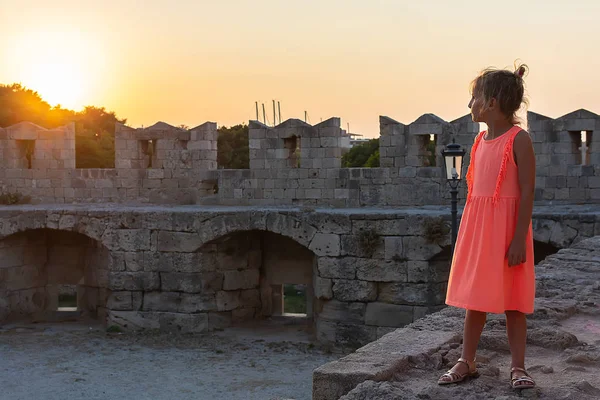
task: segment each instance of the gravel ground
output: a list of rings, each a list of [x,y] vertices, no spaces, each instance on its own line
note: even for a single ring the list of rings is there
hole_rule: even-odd
[[[110,400],[114,399],[195,400],[310,399],[312,390],[312,370],[343,355],[311,344],[306,333],[297,326],[234,328],[217,333],[198,335],[132,334],[106,333],[102,327],[83,324],[55,324],[15,325],[0,328],[0,399],[22,400],[39,399],[49,400],[94,399]]]

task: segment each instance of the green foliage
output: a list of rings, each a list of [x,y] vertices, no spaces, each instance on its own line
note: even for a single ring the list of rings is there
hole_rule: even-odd
[[[379,139],[372,139],[366,142],[356,145],[345,154],[342,158],[342,167],[347,168],[374,167],[379,167]]]
[[[0,204],[3,205],[27,204],[31,202],[31,197],[22,195],[21,193],[16,192],[14,193],[1,193],[0,196]]]
[[[249,129],[247,125],[236,125],[229,128],[221,126],[218,130],[218,150],[217,159],[219,168],[230,169],[249,169],[249,138],[248,140]]]
[[[76,127],[76,163],[78,168],[114,168],[114,134],[116,122],[125,123],[127,119],[119,119],[114,112],[108,111],[103,108],[89,106],[80,112],[64,109],[59,106],[53,107],[43,100],[39,94],[18,84],[0,85],[0,127],[6,127],[24,121],[28,121],[46,128],[51,129],[74,122]]]
[[[289,284],[284,286],[284,313],[293,313],[306,314],[306,291],[299,291],[296,287],[296,285]]]
[[[438,244],[447,238],[447,237],[450,232],[450,228],[442,217],[428,219],[424,221],[424,236],[427,242],[433,244]]]
[[[369,157],[364,166],[364,167],[371,168],[376,168],[380,166],[380,155],[379,150],[377,150]]]
[[[119,326],[115,325],[112,325],[106,329],[107,333],[117,333],[122,332],[122,330]]]

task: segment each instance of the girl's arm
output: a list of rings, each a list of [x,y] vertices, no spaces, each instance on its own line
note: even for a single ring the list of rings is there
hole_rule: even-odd
[[[509,266],[522,264],[525,260],[526,256],[525,252],[526,248],[525,243],[532,217],[535,187],[535,179],[536,175],[535,156],[531,139],[527,132],[521,131],[516,136],[514,142],[513,149],[518,170],[518,179],[521,192],[520,203],[517,222],[512,244],[508,256]]]

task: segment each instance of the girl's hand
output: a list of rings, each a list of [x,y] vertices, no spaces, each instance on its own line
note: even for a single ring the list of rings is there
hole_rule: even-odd
[[[526,241],[518,239],[513,239],[507,253],[508,266],[511,267],[523,264],[526,260]]]

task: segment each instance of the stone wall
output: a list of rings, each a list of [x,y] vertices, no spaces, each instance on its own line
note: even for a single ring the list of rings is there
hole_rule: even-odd
[[[149,128],[136,130],[117,124],[115,136],[116,157],[114,169],[75,169],[75,138],[74,125],[70,125],[52,130],[47,130],[30,123],[25,122],[0,130],[0,193],[17,193],[31,197],[33,203],[88,203],[99,202],[130,203],[193,204],[201,197],[214,195],[217,184],[215,176],[217,152],[216,145],[217,138],[216,123],[206,123],[188,131],[179,129],[160,123]]]
[[[4,129],[0,128],[0,165],[6,178],[24,179],[16,172],[23,169],[48,170],[75,169],[75,128],[73,123],[65,126],[50,130],[44,128],[28,122],[22,122]],[[42,179],[36,177],[31,179]]]
[[[115,135],[116,169],[74,169],[74,135],[72,125],[49,132],[28,122],[0,130],[1,163],[5,168],[0,169],[0,186],[3,192],[16,192],[31,196],[35,203],[113,202],[120,203],[253,205],[286,205],[325,206],[342,208],[415,206],[448,204],[449,197],[441,151],[451,141],[461,144],[467,152],[463,166],[462,177],[466,172],[471,144],[479,128],[468,115],[448,123],[433,114],[425,114],[408,126],[384,116],[380,118],[380,168],[340,168],[344,135],[337,117],[313,126],[292,118],[273,128],[250,120],[249,133],[250,170],[217,170],[217,124],[206,123],[190,130],[182,130],[163,123],[137,130],[118,124]],[[580,109],[555,120],[533,113],[527,114],[537,157],[537,174],[536,203],[600,202],[600,141],[593,138],[600,125],[600,116]],[[586,165],[581,165],[581,131],[588,132]],[[459,201],[464,202],[466,184],[459,188]]]
[[[579,110],[556,119],[552,119],[535,113],[529,113],[529,124],[536,154],[537,179],[536,192],[536,199],[557,202],[598,202],[600,198],[600,116],[585,110]],[[582,132],[586,132],[587,145],[585,157],[582,157]]]
[[[464,179],[470,159],[470,148],[480,127],[467,115],[451,122],[447,122],[432,114],[425,114],[407,126],[388,117],[380,117],[380,168],[337,168],[315,156],[324,157],[331,148],[324,145],[315,153],[315,146],[306,152],[300,147],[300,159],[309,158],[311,162],[292,169],[290,155],[283,147],[283,138],[296,135],[313,136],[321,130],[321,124],[312,127],[300,121],[293,121],[271,128],[255,122],[251,123],[250,171],[231,170],[218,172],[219,195],[212,201],[227,205],[293,205],[345,207],[392,207],[448,204],[449,196],[441,150],[453,140],[466,150],[462,174]],[[600,117],[583,109],[555,120],[529,112],[528,119],[537,159],[536,203],[600,202],[600,161],[600,140],[593,140],[594,132],[600,129]],[[583,130],[587,130],[589,146],[587,164],[581,166],[579,145],[574,139]],[[341,132],[337,118],[323,122],[333,132]],[[467,186],[463,183],[459,188],[459,202],[464,203]],[[272,163],[264,161],[267,153],[272,159]],[[317,140],[311,139],[310,143],[316,146]],[[312,166],[320,164],[321,169]],[[253,135],[262,139],[252,139]]]
[[[0,280],[0,316],[34,310],[21,306],[34,304],[48,311],[48,286],[59,282],[78,285],[87,295],[80,295],[82,310],[96,310],[101,320],[130,329],[157,329],[196,332],[219,328],[249,319],[282,313],[277,287],[287,283],[308,285],[307,318],[314,323],[319,340],[349,346],[357,346],[371,341],[395,328],[408,324],[443,306],[449,266],[448,214],[444,209],[386,210],[319,210],[308,212],[295,209],[275,209],[206,207],[72,206],[21,206],[0,208],[0,272],[4,279]],[[596,209],[556,208],[535,211],[534,238],[561,248],[600,232],[600,211]],[[60,230],[63,236],[47,231],[43,240],[36,234],[44,229]],[[29,240],[23,248],[12,241],[24,236]],[[77,259],[79,267],[63,262],[65,254],[71,259]],[[23,290],[30,300],[5,300],[22,297]],[[49,268],[64,267],[50,274]]]

